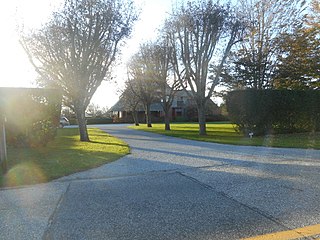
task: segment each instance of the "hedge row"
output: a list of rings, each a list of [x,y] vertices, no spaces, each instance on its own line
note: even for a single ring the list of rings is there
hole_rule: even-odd
[[[234,122],[238,126],[239,130],[246,134],[251,131],[256,135],[262,135],[274,133],[284,133],[303,132],[320,131],[320,91],[313,90],[303,91],[281,90],[249,90],[242,90],[230,92],[227,96],[226,103],[230,120]]]
[[[87,119],[87,123],[88,125],[97,124],[109,124],[113,123],[113,119],[111,118],[87,118],[86,121]]]
[[[113,119],[108,117],[89,117],[91,118],[86,118],[86,121],[87,125],[102,124],[111,124],[113,123]],[[70,123],[70,125],[77,125],[78,123],[77,119],[74,117],[67,117]]]

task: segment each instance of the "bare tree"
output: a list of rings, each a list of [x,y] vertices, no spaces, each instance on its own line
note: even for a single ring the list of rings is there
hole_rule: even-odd
[[[95,118],[99,117],[102,117],[107,114],[108,110],[108,108],[106,107],[102,107],[97,104],[91,103],[87,106],[86,113],[92,115],[90,116]]]
[[[127,84],[130,89],[135,95],[135,96],[139,98],[144,107],[146,116],[146,122],[148,127],[152,127],[151,120],[151,105],[157,98],[157,84],[153,81],[152,76],[152,72],[146,56],[144,51],[146,47],[142,45],[139,52],[134,55],[131,59],[128,64],[128,79]]]
[[[66,0],[62,10],[54,13],[51,20],[40,29],[34,32],[27,34],[23,34],[21,38],[21,43],[31,62],[40,76],[40,84],[43,86],[54,87],[58,87],[63,90],[65,103],[75,111],[79,125],[80,141],[89,141],[85,119],[85,111],[93,95],[103,80],[107,80],[110,71],[120,47],[122,40],[130,35],[133,23],[137,17],[132,1],[114,0]]]
[[[141,53],[146,61],[147,66],[150,77],[155,84],[157,97],[161,102],[161,104],[164,114],[165,130],[170,130],[170,112],[171,108],[174,98],[175,94],[179,88],[179,83],[178,79],[174,74],[171,62],[172,48],[169,44],[169,40],[165,37],[160,37],[157,41],[153,43],[145,44],[143,48]]]
[[[140,105],[140,98],[133,92],[133,88],[129,85],[131,83],[127,82],[125,88],[122,93],[120,97],[120,98],[124,105],[125,110],[132,113],[133,120],[136,126],[139,126],[139,121],[137,112]]]
[[[207,101],[211,98],[215,88],[221,79],[220,76],[223,66],[228,56],[232,46],[238,41],[241,30],[241,25],[239,21],[233,17],[232,10],[227,6],[218,5],[218,3],[214,4],[212,0],[204,1],[188,2],[186,6],[183,5],[174,11],[171,18],[167,21],[165,26],[168,36],[171,40],[173,51],[173,63],[175,71],[179,78],[181,86],[186,90],[189,88],[191,97],[195,102],[198,110],[199,130],[199,135],[206,135],[206,129],[205,108]],[[208,75],[210,65],[215,66],[215,73],[212,77]]]

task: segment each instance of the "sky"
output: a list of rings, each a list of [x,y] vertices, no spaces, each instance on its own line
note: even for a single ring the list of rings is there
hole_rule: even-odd
[[[0,28],[2,33],[0,40],[0,67],[1,71],[0,80],[0,87],[36,87],[35,80],[37,76],[24,51],[18,42],[17,25],[22,23],[26,29],[37,29],[49,18],[51,13],[60,6],[63,0],[12,0],[3,2],[0,11]],[[172,0],[134,0],[137,6],[141,9],[140,18],[136,23],[131,38],[126,41],[126,44],[122,50],[121,61],[113,71],[114,81],[103,82],[96,92],[91,102],[102,107],[111,107],[116,103],[119,97],[119,91],[123,86],[126,76],[126,69],[124,65],[131,55],[138,50],[139,44],[152,39],[156,37],[157,30],[166,17],[166,13],[170,11],[172,7]]]

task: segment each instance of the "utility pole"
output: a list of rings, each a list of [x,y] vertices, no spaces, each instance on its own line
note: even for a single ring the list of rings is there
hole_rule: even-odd
[[[7,170],[7,153],[6,144],[5,127],[5,117],[0,113],[0,168],[4,174]]]

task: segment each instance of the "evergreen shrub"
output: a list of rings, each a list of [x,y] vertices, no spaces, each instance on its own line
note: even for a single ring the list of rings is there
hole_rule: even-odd
[[[277,133],[310,132],[320,130],[320,91],[314,90],[301,91],[293,90],[257,90],[249,89],[247,90],[239,90],[231,92],[227,95],[226,100],[227,109],[230,120],[237,125],[238,130],[246,134],[252,132],[256,135],[263,135]]]

